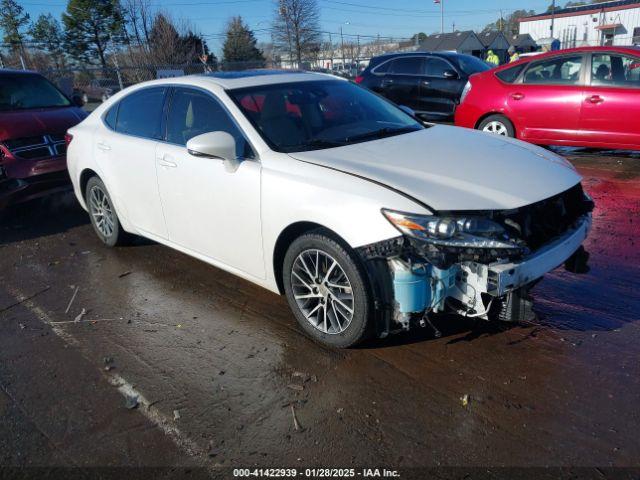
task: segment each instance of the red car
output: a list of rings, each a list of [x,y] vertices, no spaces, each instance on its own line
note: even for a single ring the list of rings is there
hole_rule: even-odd
[[[585,47],[551,52],[528,58],[471,76],[455,114],[455,125],[512,137],[538,144],[640,150],[640,49],[633,47]]]
[[[66,188],[70,185],[66,164],[66,151],[65,136],[67,129],[78,123],[88,115],[44,77],[34,72],[0,70],[0,209],[12,203],[28,200]]]

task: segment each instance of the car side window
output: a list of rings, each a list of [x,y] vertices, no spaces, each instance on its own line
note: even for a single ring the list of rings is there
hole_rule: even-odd
[[[501,80],[507,83],[513,83],[518,77],[524,68],[526,64],[514,66],[498,72],[495,75]]]
[[[115,128],[116,132],[152,139],[161,139],[161,125],[162,121],[166,88],[146,88],[131,94],[120,100]]]
[[[424,59],[419,57],[399,57],[392,61],[388,71],[388,73],[401,74],[413,74],[417,75],[422,74],[423,70],[423,63]]]
[[[200,134],[218,131],[223,131],[233,136],[236,142],[238,158],[250,158],[254,157],[252,149],[228,113],[217,100],[207,93],[198,90],[185,88],[176,88],[172,97],[167,123],[167,141],[179,145],[185,145],[192,138]]]
[[[592,58],[591,77],[591,85],[598,86],[629,87],[640,88],[640,59],[623,55],[613,54],[593,54]]]
[[[104,121],[111,129],[115,130],[116,126],[116,122],[119,104],[120,103],[117,103],[110,108],[104,116]]]
[[[391,65],[392,61],[385,61],[373,68],[373,72],[376,73],[384,73],[388,72],[389,66]]]
[[[582,56],[578,55],[576,56],[557,57],[533,63],[525,73],[523,83],[528,84],[578,84],[580,81],[580,76],[582,65]]]
[[[426,58],[425,65],[425,75],[433,77],[444,77],[444,72],[454,70],[452,66],[447,62],[443,59],[434,57]]]

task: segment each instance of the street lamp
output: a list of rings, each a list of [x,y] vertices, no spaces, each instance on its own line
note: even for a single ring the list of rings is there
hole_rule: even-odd
[[[343,28],[343,25],[350,25],[350,21],[344,21],[340,26],[341,47],[341,50],[343,73],[346,67],[346,62],[344,50]]]

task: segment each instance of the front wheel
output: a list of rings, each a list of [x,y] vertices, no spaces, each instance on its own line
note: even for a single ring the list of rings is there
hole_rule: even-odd
[[[369,317],[371,298],[366,281],[366,275],[355,252],[323,231],[319,230],[301,236],[292,243],[285,256],[283,270],[284,284],[287,301],[303,331],[315,340],[332,347],[345,348],[352,346],[364,340],[369,335]]]
[[[515,130],[513,125],[509,119],[503,115],[498,114],[494,115],[491,115],[483,120],[478,126],[477,129],[487,133],[514,138],[515,136]]]

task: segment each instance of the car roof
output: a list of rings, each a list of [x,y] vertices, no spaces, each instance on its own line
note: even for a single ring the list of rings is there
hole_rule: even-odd
[[[519,61],[505,64],[490,70],[492,72],[503,70],[520,64],[529,62],[533,60],[537,61],[543,59],[561,55],[565,55],[574,53],[605,52],[613,52],[638,56],[640,56],[640,48],[633,46],[587,46],[583,47],[577,47],[569,49],[565,49],[546,52],[536,55],[523,57]]]
[[[461,54],[456,52],[450,51],[430,51],[418,50],[420,51],[402,52],[396,52],[386,53],[372,58],[375,59],[386,59],[395,57],[410,56],[438,56],[450,58],[454,57],[458,57],[467,54]]]
[[[37,75],[41,76],[41,74],[35,71],[25,70],[11,69],[3,68],[1,69],[0,70],[0,75],[7,74],[14,75],[18,74],[23,75]]]
[[[344,81],[345,79],[333,75],[316,72],[311,72],[299,70],[258,69],[260,70],[229,71],[218,72],[189,76],[184,78],[204,80],[215,83],[225,89],[231,89],[274,84],[323,80],[336,80]]]

